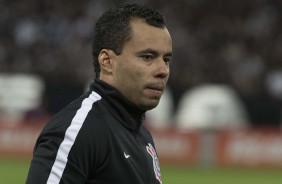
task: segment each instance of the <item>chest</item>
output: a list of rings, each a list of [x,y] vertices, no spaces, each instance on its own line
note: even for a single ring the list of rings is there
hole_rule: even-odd
[[[132,179],[132,182],[137,180],[141,181],[138,183],[147,183],[145,184],[154,183],[161,183],[161,177],[159,164],[157,154],[153,145],[153,141],[150,136],[148,136],[146,131],[142,129],[138,132],[132,132],[127,130],[122,127],[120,132],[117,132],[118,127],[115,127],[115,132],[113,131],[111,135],[111,149],[110,158],[113,165],[111,166],[113,170],[118,171],[119,175],[124,177],[122,178]]]
[[[138,184],[161,184],[161,177],[159,164],[157,154],[155,150],[152,138],[144,128],[142,128],[137,132],[130,131],[121,125],[119,124],[112,124],[109,131],[109,136],[108,145],[110,150],[107,157],[107,160],[103,169],[103,174],[104,174],[112,177],[108,183],[123,184],[131,183]]]

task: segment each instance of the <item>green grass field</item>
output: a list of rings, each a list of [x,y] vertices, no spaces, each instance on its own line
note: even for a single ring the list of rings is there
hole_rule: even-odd
[[[190,167],[169,166],[161,167],[162,171],[163,183],[166,184],[282,184],[282,170],[274,169],[270,170],[266,169],[253,169],[217,168]]]
[[[15,160],[9,159],[4,158],[6,159],[0,157],[0,183],[7,184],[23,184],[25,183],[25,179],[27,174],[29,165],[29,161],[23,160],[13,159]]]
[[[255,169],[214,168],[191,167],[177,166],[168,166],[166,165],[161,167],[163,180],[163,184],[282,184],[282,170],[274,169],[271,170]],[[7,184],[24,184],[25,180],[28,170],[29,165],[29,161],[23,160],[15,160],[0,158],[0,183]]]

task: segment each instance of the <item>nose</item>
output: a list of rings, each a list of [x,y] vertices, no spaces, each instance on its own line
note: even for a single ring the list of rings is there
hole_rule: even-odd
[[[170,72],[169,63],[166,62],[162,59],[158,59],[158,61],[156,63],[156,68],[154,76],[157,78],[163,78],[161,79],[168,77]]]

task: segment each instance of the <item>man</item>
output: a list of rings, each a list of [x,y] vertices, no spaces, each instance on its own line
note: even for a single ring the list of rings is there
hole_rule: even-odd
[[[27,180],[27,184],[116,184],[157,184],[162,183],[160,170],[156,150],[151,135],[142,124],[145,111],[149,110],[157,106],[163,92],[169,76],[169,65],[172,55],[172,44],[170,35],[164,24],[164,18],[155,10],[149,7],[134,4],[130,5],[127,4],[108,10],[97,22],[94,34],[93,51],[96,78],[91,86],[90,91],[69,105],[55,116],[45,127],[37,141]]]

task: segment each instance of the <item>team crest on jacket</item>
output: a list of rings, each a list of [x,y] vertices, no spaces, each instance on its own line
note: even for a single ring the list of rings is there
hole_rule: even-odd
[[[147,152],[151,155],[153,162],[153,166],[155,174],[157,180],[162,184],[162,181],[161,176],[159,163],[158,159],[157,154],[153,146],[152,146],[149,142],[147,147],[146,145]]]

